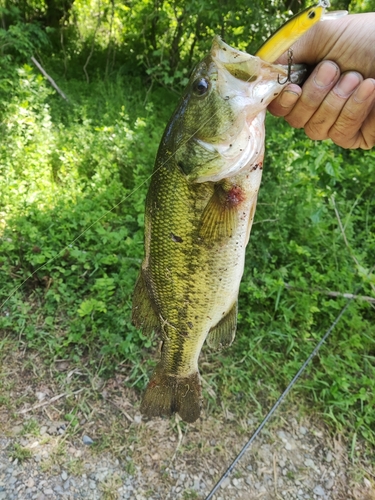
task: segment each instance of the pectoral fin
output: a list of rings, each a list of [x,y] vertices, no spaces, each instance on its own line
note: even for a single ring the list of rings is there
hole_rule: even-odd
[[[135,326],[142,329],[145,335],[150,334],[159,328],[159,319],[147,288],[147,286],[143,270],[141,270],[135,286],[132,307],[132,321]]]
[[[216,326],[212,328],[208,334],[207,339],[207,344],[213,349],[217,350],[222,348],[227,347],[232,343],[235,337],[237,321],[237,313],[238,309],[236,301],[229,312],[224,316]]]
[[[201,221],[200,236],[206,243],[225,241],[235,233],[238,223],[238,206],[243,200],[244,196],[240,187],[233,185],[217,184],[212,195],[203,212]]]

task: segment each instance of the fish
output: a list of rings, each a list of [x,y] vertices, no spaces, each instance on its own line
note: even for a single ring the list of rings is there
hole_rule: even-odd
[[[169,416],[176,412],[185,421],[190,423],[199,419],[202,399],[198,360],[204,341],[213,349],[225,348],[233,342],[236,331],[239,287],[244,268],[245,254],[253,221],[262,174],[265,136],[264,123],[267,105],[280,93],[283,86],[277,80],[287,75],[287,67],[272,64],[228,46],[220,37],[215,36],[210,53],[195,67],[185,91],[166,128],[159,147],[146,199],[145,218],[145,254],[133,294],[132,321],[146,336],[155,331],[161,338],[160,359],[146,388],[141,404],[141,413],[148,417]],[[298,79],[302,71],[292,71],[292,77]]]
[[[328,12],[325,11],[330,5],[329,0],[321,0],[316,4],[309,7],[294,15],[275,32],[271,35],[257,51],[255,55],[261,58],[265,61],[273,63],[285,52],[304,34],[314,26],[317,22],[337,19],[348,14],[348,11],[344,10]]]

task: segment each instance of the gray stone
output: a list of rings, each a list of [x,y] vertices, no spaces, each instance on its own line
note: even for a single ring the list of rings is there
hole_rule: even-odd
[[[313,460],[309,459],[307,459],[304,461],[304,465],[307,467],[311,468],[315,468],[315,464],[314,464]]]
[[[82,440],[84,444],[89,446],[90,445],[94,444],[94,442],[89,436],[85,435],[84,435],[82,439]]]
[[[329,478],[325,483],[325,488],[328,490],[332,489],[335,483],[335,480],[333,478]]]
[[[230,478],[228,477],[226,477],[222,483],[221,486],[221,488],[225,489],[226,488],[230,485]]]
[[[28,488],[33,488],[33,487],[35,484],[35,482],[33,478],[29,478],[26,482],[27,483],[25,483]]]
[[[64,495],[65,493],[62,487],[63,486],[58,485],[53,488],[54,492],[60,495]]]
[[[325,490],[324,489],[321,485],[317,485],[312,492],[318,496],[320,496],[324,497],[326,494]]]

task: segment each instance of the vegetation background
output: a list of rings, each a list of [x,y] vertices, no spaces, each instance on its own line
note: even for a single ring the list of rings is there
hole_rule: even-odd
[[[144,337],[130,322],[132,292],[143,254],[143,211],[147,185],[162,132],[194,63],[208,50],[214,33],[222,35],[228,43],[251,53],[289,16],[305,7],[304,2],[234,0],[230,3],[219,0],[0,0],[0,348],[6,341],[40,351],[46,365],[64,357],[91,368],[102,377],[110,376],[120,367],[127,372],[127,383],[142,392],[155,359],[157,339]],[[247,253],[247,262],[240,295],[238,335],[232,348],[216,354],[204,349],[201,362],[203,379],[216,391],[205,391],[206,412],[220,412],[222,402],[235,414],[264,413],[285,387],[345,304],[344,292],[373,298],[354,301],[291,396],[301,409],[314,407],[334,429],[343,430],[354,442],[361,437],[374,446],[375,436],[375,151],[345,151],[329,141],[314,142],[279,119],[267,117],[266,160],[256,219]],[[374,0],[338,1],[331,8],[362,12],[374,10]],[[61,88],[68,99],[58,94],[33,63],[33,56]]]

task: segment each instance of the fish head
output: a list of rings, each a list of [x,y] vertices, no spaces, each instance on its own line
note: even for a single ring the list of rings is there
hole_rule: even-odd
[[[162,143],[174,157],[177,164],[189,181],[194,182],[218,181],[222,179],[234,176],[257,162],[264,154],[264,119],[267,106],[281,91],[284,84],[279,82],[287,81],[287,67],[268,63],[259,58],[233,48],[216,36],[213,41],[210,53],[195,67],[183,96],[166,130]]]

